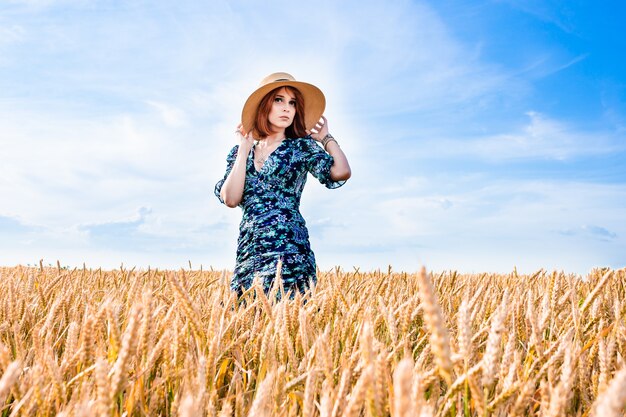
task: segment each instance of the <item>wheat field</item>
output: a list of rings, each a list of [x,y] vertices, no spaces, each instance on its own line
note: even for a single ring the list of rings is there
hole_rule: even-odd
[[[69,269],[42,267],[0,267],[0,412],[2,416],[412,416],[621,416],[626,404],[626,369],[624,355],[626,344],[625,270],[595,269],[585,277],[541,270],[531,275],[503,274],[411,273],[388,271],[361,272],[337,269],[319,273],[319,284],[303,297],[289,298],[278,286],[266,297],[258,283],[239,299],[228,288],[228,271],[184,270],[177,271]]]

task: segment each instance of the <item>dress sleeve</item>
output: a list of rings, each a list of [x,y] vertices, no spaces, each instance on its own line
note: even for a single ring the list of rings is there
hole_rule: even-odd
[[[335,189],[345,184],[346,180],[338,181],[333,181],[330,176],[330,171],[334,161],[332,156],[324,151],[324,150],[314,139],[307,135],[303,140],[305,150],[307,170],[325,186],[330,189]]]
[[[223,185],[226,179],[230,173],[234,164],[237,155],[238,149],[238,145],[235,145],[231,150],[228,155],[226,159],[227,165],[226,171],[223,178],[216,183],[215,187],[214,192],[216,196],[220,201],[220,202],[224,204],[224,202],[220,194]]]

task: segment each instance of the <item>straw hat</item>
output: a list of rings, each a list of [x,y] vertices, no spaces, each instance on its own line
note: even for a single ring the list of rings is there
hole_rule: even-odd
[[[320,119],[325,109],[325,97],[321,90],[312,84],[296,81],[292,75],[284,72],[278,72],[266,76],[261,82],[259,86],[248,98],[244,105],[242,112],[242,124],[245,131],[249,132],[254,124],[257,110],[261,101],[266,94],[277,88],[285,86],[290,86],[298,89],[304,98],[305,110],[305,128],[310,131]]]

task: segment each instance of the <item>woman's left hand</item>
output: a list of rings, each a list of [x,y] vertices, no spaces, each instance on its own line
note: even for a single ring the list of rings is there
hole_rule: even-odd
[[[307,132],[315,141],[321,142],[328,133],[329,133],[328,128],[328,123],[326,118],[323,116],[321,117],[322,121],[319,121],[311,130],[307,130]]]

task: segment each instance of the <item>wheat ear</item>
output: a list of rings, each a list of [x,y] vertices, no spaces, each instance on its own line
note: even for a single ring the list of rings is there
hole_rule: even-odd
[[[585,312],[593,302],[602,289],[604,285],[608,282],[609,278],[612,276],[613,272],[612,270],[608,270],[603,276],[595,287],[588,295],[584,301],[580,309],[581,313]]]
[[[110,373],[111,375],[111,398],[114,398],[122,387],[125,377],[125,371],[130,358],[135,352],[137,344],[137,336],[139,325],[139,317],[142,309],[140,304],[136,304],[132,309],[127,327],[123,337],[120,353]]]
[[[394,396],[394,410],[393,417],[410,417],[416,411],[412,409],[413,368],[414,366],[412,358],[403,358],[398,364],[394,372],[393,378]]]
[[[248,417],[270,417],[273,411],[272,402],[274,379],[274,371],[272,371],[267,374],[265,378],[259,385],[254,399],[249,412]]]
[[[594,404],[594,411],[593,415],[599,417],[619,417],[624,415],[624,407],[626,407],[626,368],[622,368],[614,377],[604,392],[596,400]]]
[[[105,417],[110,415],[111,407],[111,397],[109,392],[110,388],[108,373],[108,366],[106,360],[100,358],[96,362],[95,376],[97,392],[97,401],[96,406],[97,412],[100,417]]]
[[[20,361],[14,361],[9,364],[0,380],[0,404],[4,404],[6,398],[11,388],[17,380],[22,370]]]
[[[433,352],[440,376],[450,385],[452,381],[452,365],[448,334],[442,312],[438,302],[432,282],[423,266],[418,274],[419,284],[419,292],[421,301],[424,307],[424,319],[430,333],[430,337],[431,351]]]

